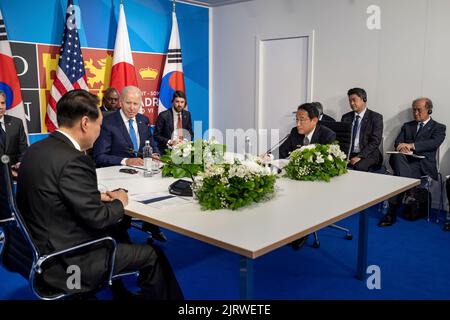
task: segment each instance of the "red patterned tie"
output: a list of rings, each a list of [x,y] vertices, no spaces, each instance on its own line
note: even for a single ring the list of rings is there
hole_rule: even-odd
[[[178,115],[177,127],[178,131],[178,138],[182,140],[183,138],[183,130],[181,116],[181,112],[179,112]]]

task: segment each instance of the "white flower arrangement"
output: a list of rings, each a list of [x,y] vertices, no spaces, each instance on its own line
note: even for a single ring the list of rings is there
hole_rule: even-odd
[[[262,166],[258,160],[252,159],[240,161],[226,162],[219,164],[212,164],[206,165],[205,171],[194,178],[193,190],[203,209],[213,210],[223,208],[229,208],[234,210],[252,203],[262,201],[271,197],[276,192],[274,188],[276,177],[269,169]]]
[[[209,140],[197,140],[194,142],[186,140],[169,147],[163,157],[161,157],[161,161],[165,164],[162,170],[162,174],[164,177],[171,176],[178,178],[191,176],[203,171],[206,165],[224,162],[223,161],[223,157],[225,150],[225,146],[219,143],[214,139]]]
[[[330,178],[336,176],[343,174],[347,172],[347,165],[346,156],[340,149],[339,145],[335,144],[326,145],[312,144],[292,151],[290,155],[290,160],[288,164],[285,168],[287,177],[297,180],[308,180],[312,181],[317,180],[330,181]]]

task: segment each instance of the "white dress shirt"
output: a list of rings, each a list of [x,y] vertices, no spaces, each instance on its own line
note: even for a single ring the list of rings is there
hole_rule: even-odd
[[[77,150],[81,152],[81,148],[77,141],[74,139],[67,133],[60,130],[57,130],[58,132],[62,134],[69,139]]]
[[[355,125],[356,118],[357,114],[360,118],[359,121],[359,126],[357,130],[356,136],[354,140],[354,147],[352,151],[352,152],[356,153],[360,152],[359,142],[360,138],[360,132],[362,121],[367,110],[367,106],[360,114],[356,113],[353,121],[353,125]]]

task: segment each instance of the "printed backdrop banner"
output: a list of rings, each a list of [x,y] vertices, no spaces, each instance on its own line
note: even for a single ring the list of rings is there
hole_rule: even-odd
[[[55,77],[59,59],[59,46],[17,42],[11,42],[11,47],[20,83],[26,113],[30,115],[28,123],[29,133],[36,133],[47,132],[44,121],[48,99],[53,81]],[[152,125],[154,124],[158,113],[159,89],[165,55],[161,54],[134,52],[133,57],[139,87],[143,93],[143,104],[144,114],[148,116]],[[103,91],[108,88],[110,81],[113,50],[82,48],[88,86],[90,92],[97,95],[102,99]]]

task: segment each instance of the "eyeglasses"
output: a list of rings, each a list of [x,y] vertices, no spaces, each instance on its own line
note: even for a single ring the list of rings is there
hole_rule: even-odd
[[[296,123],[306,123],[312,121],[308,118],[300,119],[295,118],[297,119],[295,119]]]
[[[427,112],[427,109],[417,108],[412,108],[413,113],[423,113]]]

